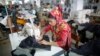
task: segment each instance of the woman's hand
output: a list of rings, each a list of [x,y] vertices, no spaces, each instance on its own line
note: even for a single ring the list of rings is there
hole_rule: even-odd
[[[43,41],[37,42],[44,45],[50,45],[57,46],[59,45],[55,42],[49,42],[45,40],[41,40]]]
[[[38,43],[45,45],[49,45],[49,42],[45,40],[43,40]]]
[[[39,42],[43,40],[43,37],[40,37],[36,40]]]

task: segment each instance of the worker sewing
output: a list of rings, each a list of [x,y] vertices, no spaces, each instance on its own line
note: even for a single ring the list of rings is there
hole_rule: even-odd
[[[44,45],[54,45],[54,46],[58,46],[64,49],[64,50],[68,50],[70,48],[71,45],[71,29],[70,29],[70,26],[65,21],[63,21],[61,16],[57,16],[57,14],[52,15],[53,13],[56,13],[56,12],[53,12],[51,11],[51,15],[55,18],[51,18],[48,20],[49,21],[49,25],[45,27],[45,29],[42,31],[42,33],[41,33],[41,39],[40,39],[41,41],[39,41],[40,44],[44,44]],[[53,34],[53,39],[55,40],[53,42],[48,42],[48,41],[42,39],[42,37],[45,33],[48,32],[50,29]],[[58,12],[59,12],[59,11]],[[59,14],[59,13],[58,13]],[[60,20],[59,19],[60,19]]]

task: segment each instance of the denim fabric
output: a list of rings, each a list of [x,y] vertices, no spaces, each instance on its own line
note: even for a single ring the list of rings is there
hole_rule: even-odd
[[[33,37],[29,36],[27,38],[22,41],[21,42],[19,46],[19,47],[24,48],[33,48],[31,47],[35,48],[39,48],[49,50],[51,49],[51,46],[47,45],[42,45],[38,43],[37,42],[34,36]],[[49,40],[48,36],[44,35],[46,36],[43,36],[43,39],[47,41],[49,41]]]

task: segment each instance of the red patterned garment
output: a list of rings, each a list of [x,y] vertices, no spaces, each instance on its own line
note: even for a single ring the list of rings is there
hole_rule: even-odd
[[[54,34],[55,37],[54,38],[56,43],[58,44],[59,47],[63,48],[64,50],[68,50],[71,47],[71,29],[70,26],[66,22],[62,21],[62,23],[58,24],[56,27],[53,27],[51,25],[49,25],[45,27],[44,32],[46,33],[46,32],[48,32],[50,29],[51,31]],[[56,38],[55,38],[56,37]]]
[[[52,27],[54,26],[49,25],[45,27],[44,31],[45,33],[49,31],[49,30],[53,33],[54,37],[53,37],[55,42],[57,43],[59,47],[63,48],[64,50],[68,50],[71,46],[71,28],[70,27],[63,19],[61,11],[59,11],[59,9],[57,7],[51,11],[50,14],[55,18],[56,22],[56,26]]]
[[[56,18],[58,24],[59,23],[62,21],[63,17],[61,11],[60,11],[58,6],[54,8],[50,13],[52,16]]]

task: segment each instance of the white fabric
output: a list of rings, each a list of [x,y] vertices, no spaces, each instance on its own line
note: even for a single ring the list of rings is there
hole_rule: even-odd
[[[90,21],[89,18],[86,18],[86,14],[90,14],[94,11],[90,9],[85,9],[85,10],[73,11],[71,11],[70,16],[70,18],[75,20],[75,22],[80,24],[89,22]]]
[[[7,27],[5,28],[9,28],[9,26],[7,26],[7,22],[8,16],[5,16],[5,18],[1,20],[0,19],[0,23],[4,25],[5,26]],[[14,25],[11,26],[14,27]]]
[[[23,18],[28,19],[32,19],[36,18],[36,15],[28,14],[30,13],[25,13],[25,17]]]
[[[49,12],[53,9],[49,8],[43,8],[43,11],[45,11]]]
[[[22,29],[22,33],[26,32],[28,35],[29,36],[33,36],[34,35],[34,31],[33,30],[34,26],[30,23],[26,23],[24,26],[23,31]]]
[[[24,35],[22,34],[26,32],[28,36],[33,36],[34,34],[36,39],[38,39],[40,36],[40,29],[36,27],[34,27],[36,26],[31,24],[31,23],[26,23],[22,31],[21,32],[9,34],[10,39],[13,51],[17,46],[18,48],[18,46],[22,40],[26,38],[27,37],[21,35]],[[18,35],[18,33],[19,33],[19,34]],[[15,45],[15,43],[16,43],[16,44]]]
[[[36,1],[36,4],[39,9],[41,7],[40,2],[40,0],[33,0]]]
[[[32,12],[35,16],[36,12],[35,9],[34,11],[33,9]]]
[[[6,17],[0,21],[0,23],[6,26],[7,24],[7,22],[8,16],[4,16]]]
[[[17,49],[15,48],[19,46],[20,42],[26,38],[27,37],[22,36],[17,33],[11,33],[13,34],[9,34],[11,44],[12,50],[13,50]]]
[[[88,31],[86,31],[86,38],[90,39],[93,38],[93,33]]]
[[[60,4],[64,5],[65,4],[65,0],[61,0],[60,3]]]
[[[40,31],[39,27],[38,27],[33,24],[33,25],[30,23],[26,23],[22,31],[23,34],[26,30],[26,34],[27,32],[28,36],[32,36],[35,35],[35,37],[37,40],[40,36]]]
[[[0,21],[4,18],[0,17]]]
[[[18,12],[25,15],[24,18],[25,19],[31,19],[36,18],[36,15],[32,15],[37,13],[35,12],[37,11],[33,10],[32,11],[33,14],[31,14],[26,10],[22,9],[24,10]]]
[[[39,39],[40,35],[40,29],[39,28],[35,28],[34,30],[34,34],[36,39]]]
[[[78,30],[82,30],[86,27],[83,26],[80,26],[79,24],[78,29]]]

